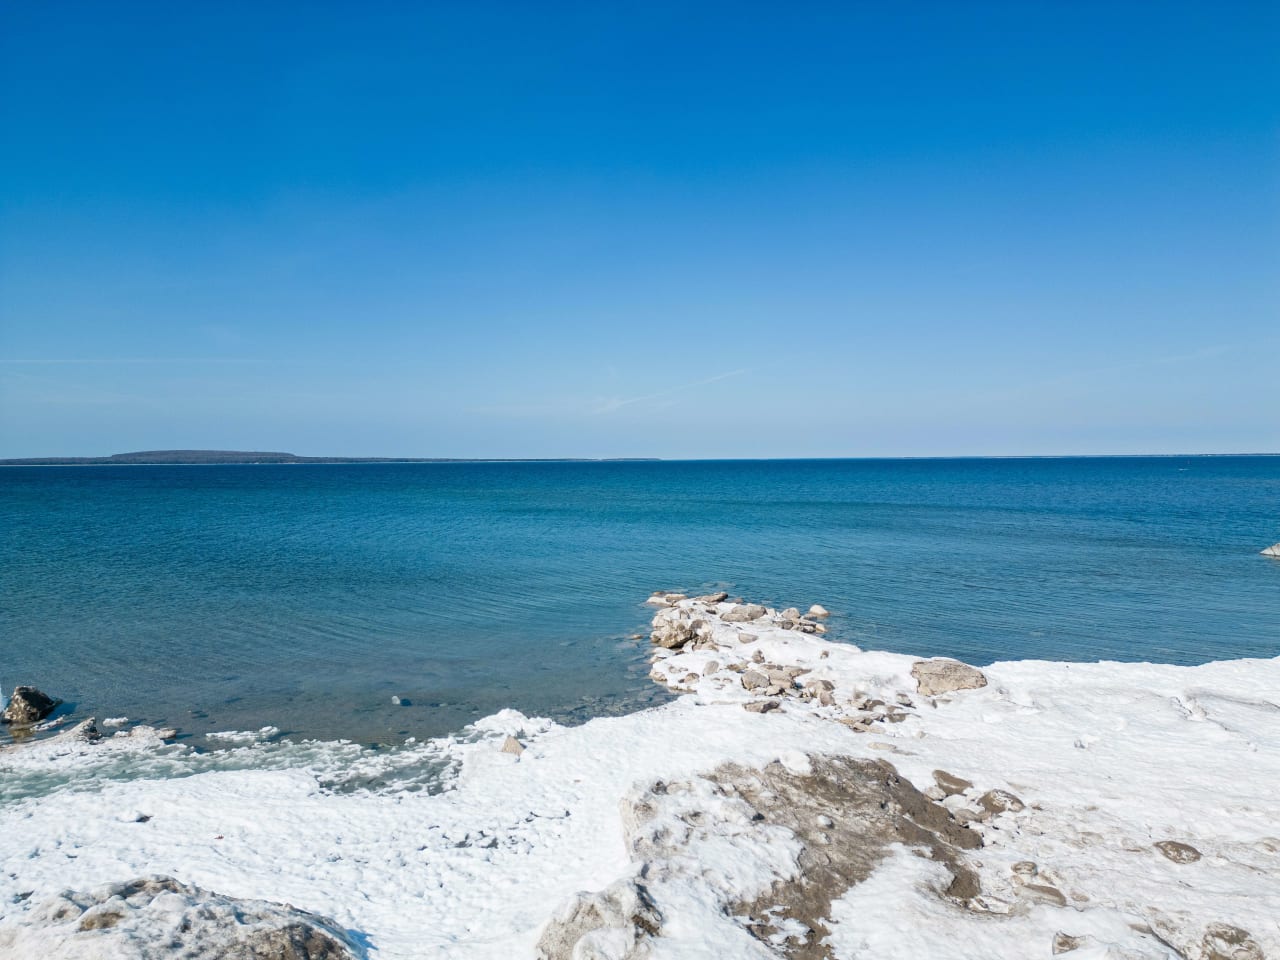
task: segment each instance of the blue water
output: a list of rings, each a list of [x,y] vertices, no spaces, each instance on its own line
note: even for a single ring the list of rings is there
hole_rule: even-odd
[[[189,733],[275,724],[291,734],[377,742],[442,733],[504,706],[571,719],[634,708],[664,696],[646,679],[644,599],[654,588],[725,589],[753,600],[832,609],[831,634],[864,646],[985,663],[1010,658],[1149,660],[1188,664],[1223,658],[1280,656],[1280,564],[1257,553],[1280,538],[1280,457],[225,466],[10,467],[0,470],[0,687],[31,682],[70,702],[74,712],[176,725]]]

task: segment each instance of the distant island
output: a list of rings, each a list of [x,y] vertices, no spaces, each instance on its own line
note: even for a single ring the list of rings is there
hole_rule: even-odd
[[[101,457],[59,457],[0,459],[0,466],[69,465],[201,465],[224,464],[341,464],[364,463],[455,463],[478,462],[612,462],[653,461],[659,458],[510,458],[490,460],[479,458],[332,457],[309,457],[279,452],[206,450],[163,450],[124,453]]]

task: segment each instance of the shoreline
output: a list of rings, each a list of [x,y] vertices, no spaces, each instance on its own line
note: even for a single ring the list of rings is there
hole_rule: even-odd
[[[256,743],[202,757],[152,736],[111,736],[96,744],[45,741],[0,757],[5,777],[62,778],[61,788],[0,805],[0,945],[48,948],[75,928],[42,920],[35,905],[67,887],[79,889],[159,871],[224,895],[287,902],[336,919],[369,958],[565,956],[585,937],[611,957],[776,956],[1087,957],[1262,957],[1279,954],[1280,801],[1267,786],[1280,781],[1280,659],[1220,661],[1193,668],[1136,663],[996,662],[979,671],[984,684],[948,690],[921,683],[918,659],[824,640],[821,619],[709,598],[656,595],[651,675],[683,696],[668,704],[568,727],[504,710],[451,737],[375,752],[333,743]]]

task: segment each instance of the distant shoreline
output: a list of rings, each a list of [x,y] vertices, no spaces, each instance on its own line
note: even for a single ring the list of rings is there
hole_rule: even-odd
[[[638,457],[451,458],[367,457],[314,457],[272,453],[260,454],[192,451],[187,457],[167,457],[138,454],[122,454],[103,457],[57,457],[0,459],[0,467],[13,466],[199,466],[222,465],[341,465],[364,464],[595,463],[717,462],[830,461],[944,461],[1015,460],[1241,458],[1280,457],[1279,452],[1213,453],[1060,454],[1012,454],[935,456],[771,457],[682,458]]]

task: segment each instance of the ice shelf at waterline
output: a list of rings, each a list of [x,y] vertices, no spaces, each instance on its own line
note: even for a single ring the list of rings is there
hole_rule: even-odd
[[[1005,662],[967,671],[963,666],[859,649],[824,638],[819,619],[711,597],[655,596],[653,676],[687,694],[667,705],[569,728],[504,710],[453,737],[373,753],[345,743],[256,742],[205,756],[147,735],[43,742],[0,755],[0,956],[134,958],[176,932],[200,895],[272,901],[320,915],[315,926],[348,955],[375,958],[889,958],[1163,958],[1257,960],[1280,955],[1280,659],[1224,661],[1191,668],[1145,664]],[[174,877],[153,899],[85,890],[150,874]],[[268,921],[273,912],[259,903],[245,915]]]

